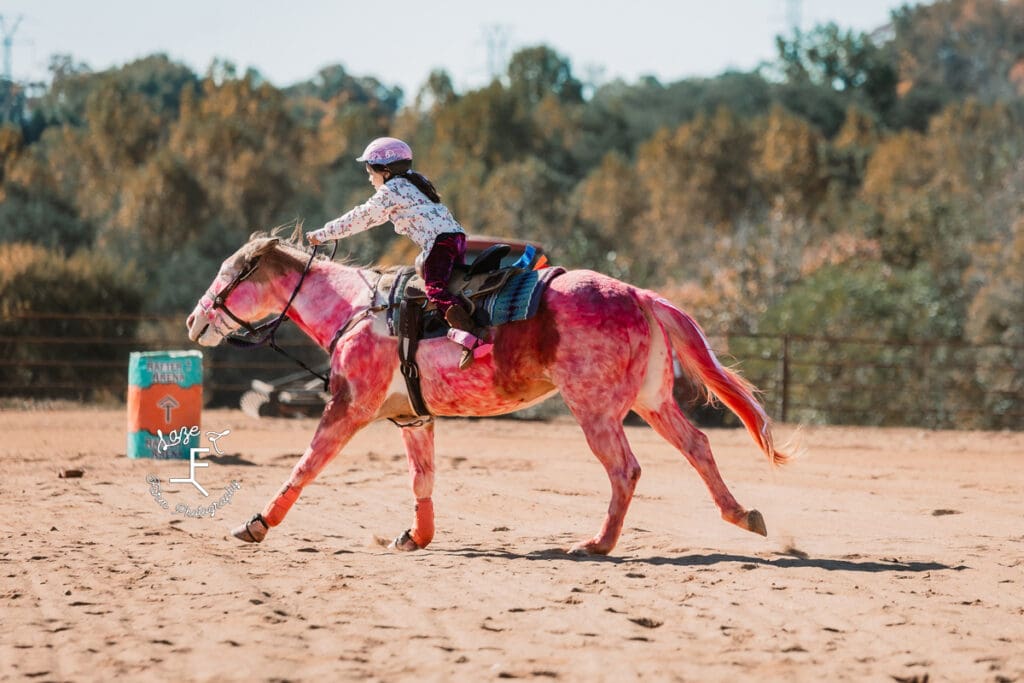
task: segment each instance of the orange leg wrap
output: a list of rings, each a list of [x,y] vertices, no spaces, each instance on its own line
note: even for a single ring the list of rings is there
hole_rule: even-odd
[[[298,498],[302,490],[301,487],[297,487],[286,484],[278,493],[272,501],[267,505],[262,514],[268,525],[272,527],[279,525],[283,520],[287,513]]]
[[[426,547],[432,540],[434,533],[434,510],[432,500],[430,497],[426,498],[417,499],[415,510],[415,517],[413,526],[410,532],[410,536],[420,548]]]

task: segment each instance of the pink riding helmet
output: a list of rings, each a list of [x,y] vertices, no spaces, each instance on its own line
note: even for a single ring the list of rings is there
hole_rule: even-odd
[[[412,160],[412,151],[409,145],[400,139],[389,137],[382,137],[374,140],[367,146],[363,153],[356,161],[368,163],[372,165],[386,165],[401,160]]]

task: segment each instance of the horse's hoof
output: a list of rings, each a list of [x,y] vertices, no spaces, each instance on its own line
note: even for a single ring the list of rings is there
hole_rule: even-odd
[[[413,539],[411,535],[411,530],[407,529],[403,534],[395,539],[388,547],[389,549],[403,551],[415,551],[420,549],[420,547]]]
[[[263,541],[269,529],[269,527],[261,514],[256,514],[249,521],[233,530],[231,535],[245,542],[252,543],[258,543]]]
[[[603,548],[596,542],[592,540],[585,542],[579,543],[571,547],[568,552],[570,555],[583,556],[601,556],[610,554],[611,548]]]
[[[751,510],[747,512],[745,519],[744,528],[750,531],[763,536],[767,536],[767,531],[764,519],[761,513],[756,510]]]

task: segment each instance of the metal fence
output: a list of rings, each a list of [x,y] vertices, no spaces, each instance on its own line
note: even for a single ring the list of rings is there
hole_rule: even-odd
[[[893,426],[917,426],[933,428],[1024,429],[1024,346],[974,345],[952,340],[885,340],[787,335],[726,335],[718,339],[726,357],[734,357],[742,373],[761,389],[771,415],[783,422]]]
[[[760,389],[767,408],[774,419],[784,422],[956,428],[1024,430],[1024,346],[972,345],[952,340],[904,341],[781,335],[743,335],[726,333],[712,336],[712,345],[725,363],[732,364]],[[126,396],[128,356],[131,351],[195,348],[185,335],[184,316],[125,316],[98,314],[22,313],[0,316],[0,395],[81,400],[122,399]],[[296,366],[269,350],[247,351],[228,347],[204,350],[204,394],[213,405],[234,405],[253,379],[271,379],[292,373]],[[326,363],[326,355],[292,326],[283,326],[278,343],[310,364]]]
[[[186,314],[175,316],[137,316],[97,314],[22,313],[0,316],[0,396],[80,400],[124,400],[127,394],[129,354],[134,351],[193,349],[199,348],[188,339],[185,327]],[[203,348],[204,396],[207,403],[213,405],[238,405],[238,398],[256,378],[271,378],[294,371],[295,366],[270,349],[242,350],[226,346],[212,349]],[[293,326],[284,325],[277,336],[278,344],[308,363],[326,362],[326,355]]]

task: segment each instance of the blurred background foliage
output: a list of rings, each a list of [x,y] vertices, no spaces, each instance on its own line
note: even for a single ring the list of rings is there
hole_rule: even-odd
[[[0,80],[0,304],[4,311],[71,308],[167,315],[190,310],[220,264],[250,233],[299,218],[315,228],[369,196],[371,190],[356,157],[371,138],[388,134],[406,138],[416,151],[416,167],[430,177],[469,232],[541,241],[561,266],[592,268],[666,293],[716,333],[819,335],[982,344],[1024,345],[1024,0],[942,0],[895,11],[889,25],[869,35],[831,24],[777,38],[777,58],[754,71],[672,82],[583,82],[563,56],[541,44],[513,54],[504,73],[482,88],[458,93],[447,73],[438,70],[413,94],[332,65],[305,82],[279,88],[222,60],[200,75],[157,54],[110,71],[94,72],[67,54],[51,58],[52,82],[31,96],[18,84]],[[1024,391],[1020,346],[1002,364],[976,361],[950,391],[997,381],[1009,395]],[[344,241],[340,251],[365,264],[402,250],[391,230],[381,228]]]

